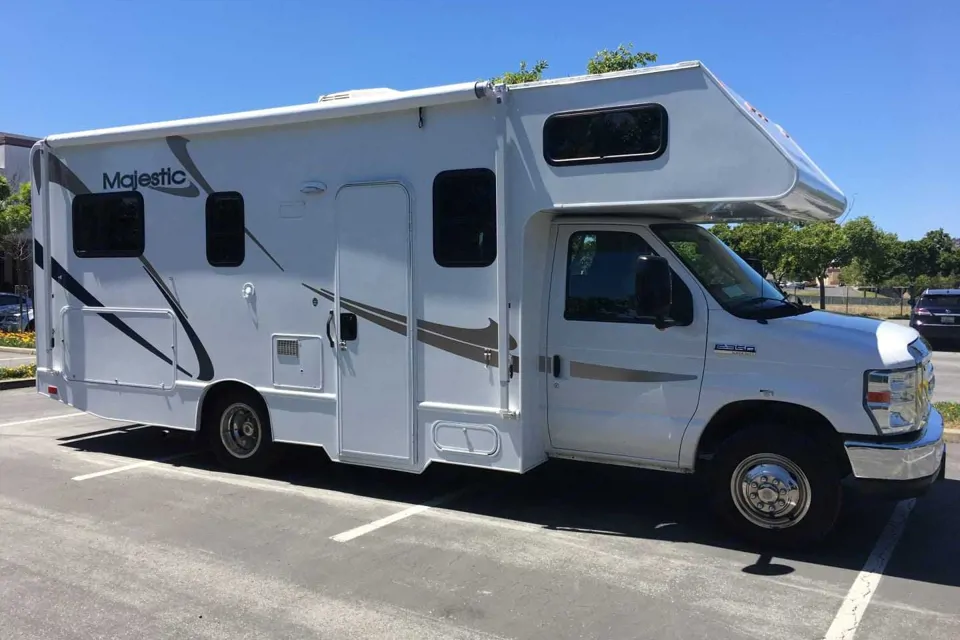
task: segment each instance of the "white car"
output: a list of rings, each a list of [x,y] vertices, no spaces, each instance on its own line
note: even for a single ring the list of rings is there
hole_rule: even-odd
[[[13,332],[32,331],[34,327],[34,312],[32,300],[27,297],[11,293],[0,293],[0,331]]]

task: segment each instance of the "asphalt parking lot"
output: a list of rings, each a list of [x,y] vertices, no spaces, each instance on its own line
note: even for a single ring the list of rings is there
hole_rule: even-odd
[[[925,498],[898,504],[849,499],[836,535],[820,550],[783,557],[756,553],[721,534],[701,509],[692,478],[575,463],[550,463],[524,476],[437,466],[420,476],[330,464],[321,451],[296,449],[276,477],[250,477],[222,473],[189,436],[153,428],[106,421],[83,415],[25,389],[0,392],[0,621],[3,639],[199,637],[203,638],[571,638],[850,639],[905,640],[951,640],[960,637],[960,458],[951,452],[946,479]]]

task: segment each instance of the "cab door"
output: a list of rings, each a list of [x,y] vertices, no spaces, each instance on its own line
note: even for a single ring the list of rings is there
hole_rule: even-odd
[[[705,360],[707,321],[707,302],[686,271],[677,272],[677,260],[664,249],[659,254],[650,245],[657,244],[646,227],[626,225],[559,225],[555,226],[554,259],[550,289],[547,330],[548,428],[551,446],[559,452],[578,452],[592,456],[655,461],[677,465],[682,435],[697,408]],[[637,314],[634,266],[639,255],[665,255],[673,269],[671,317],[675,325],[659,330],[652,319]]]

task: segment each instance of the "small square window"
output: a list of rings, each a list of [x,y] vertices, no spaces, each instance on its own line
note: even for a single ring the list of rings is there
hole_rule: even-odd
[[[245,235],[244,202],[240,192],[217,192],[209,195],[206,202],[206,254],[209,265],[220,267],[237,267],[243,263],[245,256]]]
[[[464,268],[471,267],[486,267],[494,263],[497,256],[496,219],[496,179],[493,171],[483,168],[443,171],[435,177],[433,188],[433,250],[436,263],[442,267]]]

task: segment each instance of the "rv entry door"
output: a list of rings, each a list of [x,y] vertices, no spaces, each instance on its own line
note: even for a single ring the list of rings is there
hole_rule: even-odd
[[[392,181],[346,185],[339,190],[336,200],[337,223],[337,295],[331,333],[338,364],[338,413],[340,458],[380,466],[407,467],[414,463],[413,412],[412,401],[413,331],[409,330],[411,299],[410,219],[411,211],[409,194],[402,184]]]
[[[706,307],[702,295],[673,272],[673,302],[670,312],[673,327],[658,329],[652,317],[645,317],[636,300],[636,267],[638,255],[656,254],[647,240],[645,227],[601,224],[587,226],[557,225],[548,313],[547,358],[548,427],[551,446],[558,451],[580,452],[600,457],[654,460],[677,465],[682,433],[696,411],[705,359]]]

